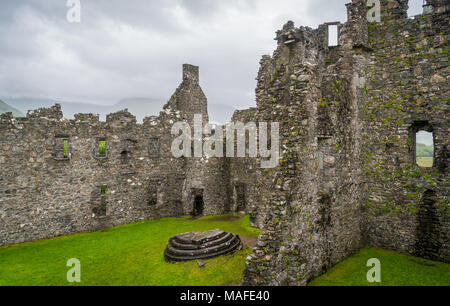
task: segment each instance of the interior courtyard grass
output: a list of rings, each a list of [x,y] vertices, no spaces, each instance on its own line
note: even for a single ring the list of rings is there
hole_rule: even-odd
[[[370,247],[366,247],[355,255],[339,263],[323,275],[310,282],[309,286],[450,286],[450,265],[445,263],[432,261],[412,256],[397,253],[397,252]],[[366,267],[367,261],[372,258],[376,258],[380,260],[381,266],[381,283],[370,283],[367,281],[366,274],[373,267]]]
[[[163,252],[170,237],[180,233],[195,231],[202,232],[218,228],[222,230],[235,233],[246,239],[256,239],[259,231],[249,226],[249,216],[244,216],[240,219],[233,215],[229,214],[222,216],[213,216],[194,219],[188,217],[178,218],[169,218],[126,225],[99,232],[72,235],[0,248],[0,286],[13,285],[132,285],[190,286],[238,285],[241,280],[246,258],[252,250],[248,247],[234,253],[207,260],[205,267],[199,268],[196,261],[184,262],[176,264],[164,262]],[[450,265],[401,254],[391,251],[367,247],[356,254],[333,267],[325,274],[313,280],[309,285],[314,286],[327,286],[410,285],[414,286],[429,285],[450,285]],[[66,274],[69,269],[66,264],[70,258],[78,258],[81,263],[81,283],[67,283]],[[365,265],[370,258],[378,258],[381,263],[381,283],[367,283],[366,274],[370,268]]]
[[[185,262],[176,264],[165,262],[163,254],[169,238],[180,233],[195,231],[203,232],[217,228],[226,231],[234,233],[249,239],[255,239],[260,231],[249,226],[249,217],[245,216],[238,220],[227,220],[221,217],[212,216],[193,220],[188,217],[178,218],[169,218],[126,225],[99,232],[72,235],[0,248],[0,285],[138,285],[165,285],[169,286],[182,285],[200,286],[205,285],[230,285],[239,284],[245,264],[246,257],[250,254],[251,249],[247,247],[235,253],[207,260],[205,267],[199,268],[196,261]],[[79,284],[67,282],[66,275],[70,268],[65,265],[70,258],[76,258],[80,260],[81,266],[81,280]]]

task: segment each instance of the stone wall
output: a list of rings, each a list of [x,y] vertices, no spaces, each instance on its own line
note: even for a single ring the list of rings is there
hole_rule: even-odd
[[[125,110],[107,116],[106,122],[101,122],[96,114],[77,114],[74,120],[64,119],[59,105],[49,108],[28,112],[26,118],[13,118],[9,113],[0,116],[0,246],[80,232],[87,232],[138,221],[171,216],[190,215],[193,209],[187,209],[193,202],[182,195],[197,187],[204,189],[204,214],[218,214],[229,209],[228,198],[222,190],[227,179],[223,159],[204,163],[185,158],[174,158],[171,152],[171,146],[174,136],[170,135],[173,123],[182,120],[190,121],[195,113],[202,114],[206,125],[208,119],[206,99],[199,85],[198,66],[183,65],[183,82],[159,116],[147,117],[142,124],[137,124],[134,116]],[[106,141],[106,154],[99,154],[99,141]]]
[[[333,22],[324,24],[315,29],[294,26],[290,21],[276,35],[278,46],[272,56],[262,56],[256,91],[257,108],[235,112],[232,122],[280,122],[280,165],[272,169],[260,169],[260,158],[244,157],[174,158],[170,150],[173,138],[170,132],[175,121],[184,120],[193,126],[194,114],[200,114],[205,125],[208,121],[207,100],[199,84],[198,66],[183,65],[183,81],[159,115],[146,118],[143,124],[136,124],[135,117],[125,110],[108,116],[106,122],[100,122],[97,115],[79,113],[74,120],[64,120],[59,106],[29,112],[26,118],[13,118],[11,114],[0,115],[0,245],[8,244],[101,229],[120,224],[169,216],[224,213],[230,211],[244,211],[251,215],[251,224],[262,229],[257,244],[247,261],[243,281],[245,285],[304,285],[366,244],[447,262],[450,258],[448,151],[449,129],[449,71],[448,62],[449,18],[448,1],[428,0],[426,14],[407,19],[408,0],[381,1],[381,23],[367,23],[367,0],[353,0],[347,5],[348,21],[344,24]],[[415,134],[420,128],[432,132],[434,137],[434,164],[432,168],[420,168],[415,161]],[[339,28],[338,46],[328,46],[328,30],[331,25]],[[106,140],[106,153],[100,152]]]
[[[362,146],[364,161],[366,203],[363,212],[366,218],[365,227],[365,237],[369,244],[443,261],[450,262],[450,233],[448,192],[449,188],[448,166],[450,162],[448,154],[449,126],[450,69],[448,63],[450,17],[448,11],[444,13],[434,13],[416,16],[413,20],[404,18],[399,15],[384,18],[381,23],[369,24],[369,62],[366,69],[365,100],[360,104],[363,121],[364,133]],[[415,133],[420,126],[428,125],[434,136],[434,168],[423,168],[418,166],[414,159]]]
[[[327,23],[315,30],[305,27],[295,28],[292,22],[288,22],[277,34],[278,47],[272,56],[263,56],[257,80],[257,121],[280,121],[281,157],[280,166],[276,169],[256,172],[260,201],[257,211],[263,220],[257,246],[247,260],[244,278],[245,285],[305,285],[312,279],[367,244],[448,262],[449,245],[448,156],[448,70],[448,12],[436,3],[434,12],[429,15],[406,19],[407,1],[381,1],[382,22],[368,24],[366,0],[353,0],[347,7],[349,20],[345,24]],[[411,132],[418,121],[434,131],[435,145],[435,163],[432,169],[419,168],[411,157]],[[328,47],[328,28],[330,24],[339,26],[339,46]]]
[[[264,56],[261,62],[257,89],[258,121],[276,121],[280,123],[281,154],[280,166],[272,170],[258,171],[259,190],[263,197],[258,208],[264,216],[262,232],[257,245],[248,261],[244,276],[244,284],[286,285],[303,284],[351,254],[361,246],[359,202],[360,186],[357,176],[359,166],[354,161],[358,153],[359,128],[357,124],[357,102],[353,92],[352,58],[345,49],[340,53],[327,47],[327,27],[321,27],[317,30],[302,27],[296,29],[291,21],[277,34],[278,46],[272,57]],[[336,63],[332,63],[327,59],[332,56]]]
[[[250,132],[246,132],[246,157],[231,158],[229,162],[232,181],[230,183],[232,190],[232,196],[231,211],[242,211],[242,207],[246,213],[250,215],[250,221],[252,226],[261,228],[263,220],[262,215],[258,211],[261,197],[258,188],[258,179],[256,173],[260,166],[258,158],[249,157],[249,151],[248,153]],[[249,122],[257,124],[257,119],[256,108],[252,108],[245,110],[239,110],[235,112],[232,118],[232,123],[242,123],[246,126]],[[237,145],[235,144],[235,152],[237,152]],[[237,140],[237,135],[236,133],[235,143]]]

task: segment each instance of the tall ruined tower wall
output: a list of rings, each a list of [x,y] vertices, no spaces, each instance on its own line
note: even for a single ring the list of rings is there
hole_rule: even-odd
[[[354,91],[353,58],[348,51],[327,47],[327,25],[315,30],[303,27],[297,28],[290,22],[277,34],[278,46],[272,57],[263,56],[257,87],[258,121],[280,122],[280,167],[270,170],[258,170],[257,183],[261,192],[260,210],[263,217],[261,236],[244,273],[244,282],[248,284],[285,285],[304,284],[310,279],[351,254],[361,247],[360,220],[360,184],[357,178],[359,168],[355,158],[358,154],[359,127],[357,117],[357,101]]]
[[[258,133],[257,108],[251,108],[249,109],[236,111],[233,116],[231,121],[235,124],[243,123],[245,134],[245,149],[246,147],[245,157],[236,157],[228,159],[228,168],[230,179],[229,185],[231,202],[230,207],[232,212],[243,211],[250,215],[250,224],[254,227],[260,227],[264,221],[260,212],[261,194],[258,184],[257,172],[260,168],[260,159],[249,156],[250,134],[251,125],[255,123],[255,137]],[[234,148],[236,155],[238,150],[237,144],[238,132],[236,132]]]
[[[258,121],[280,121],[281,162],[279,168],[268,171],[257,171],[257,184],[261,194],[259,218],[262,232],[255,249],[248,259],[244,275],[244,284],[285,285],[303,285],[367,244],[448,262],[449,242],[448,163],[448,12],[436,5],[432,14],[406,19],[407,1],[381,1],[381,23],[367,23],[367,1],[353,0],[347,7],[349,20],[345,24],[327,23],[314,30],[305,27],[295,28],[290,21],[277,33],[278,47],[272,56],[263,56],[256,91]],[[432,169],[418,167],[412,159],[411,133],[418,121],[434,131],[435,163]],[[337,25],[339,30],[339,46],[328,46],[328,25]]]
[[[182,185],[182,192],[183,214],[188,215],[193,213],[196,199],[202,198],[203,204],[203,214],[209,215],[227,212],[229,209],[229,194],[227,190],[228,176],[228,172],[226,168],[226,159],[218,157],[205,158],[204,153],[202,157],[194,157],[194,144],[191,151],[191,157],[184,158],[186,177]],[[199,84],[199,67],[187,64],[183,65],[183,81],[172,96],[165,108],[173,108],[180,112],[180,116],[184,121],[188,122],[191,128],[191,134],[194,138],[194,115],[201,115],[202,123],[203,128],[209,121],[207,106],[207,99]],[[199,143],[203,143],[203,136]]]
[[[366,93],[360,104],[361,117],[364,128],[362,147],[366,201],[363,205],[364,231],[367,243],[379,247],[387,248],[436,260],[450,262],[449,183],[449,155],[448,150],[450,113],[449,108],[450,86],[449,50],[450,22],[449,10],[443,12],[444,2],[436,1],[435,12],[407,19],[397,15],[384,17],[381,23],[373,23],[368,26],[369,37],[368,44],[370,50],[366,72],[364,89]],[[419,167],[415,160],[416,132],[421,129],[433,132],[434,150],[434,164],[432,168]]]

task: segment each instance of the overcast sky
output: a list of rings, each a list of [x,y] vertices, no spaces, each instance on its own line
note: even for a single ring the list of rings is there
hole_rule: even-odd
[[[434,140],[433,139],[433,134],[430,132],[423,131],[419,131],[416,135],[416,143],[420,143],[428,145],[433,145]]]
[[[124,98],[142,97],[168,99],[181,81],[181,67],[183,63],[199,65],[201,83],[210,103],[234,105],[237,109],[255,105],[254,98],[255,78],[259,68],[259,60],[263,54],[271,54],[276,46],[274,39],[275,31],[281,28],[286,21],[293,20],[297,26],[304,25],[315,27],[321,23],[333,21],[346,22],[346,4],[352,0],[126,0],[81,0],[81,23],[68,23],[66,16],[69,9],[66,5],[67,0],[0,0],[0,96],[20,97],[25,96],[48,98],[70,101],[112,104]],[[410,5],[414,14],[421,13],[421,0],[414,0]]]

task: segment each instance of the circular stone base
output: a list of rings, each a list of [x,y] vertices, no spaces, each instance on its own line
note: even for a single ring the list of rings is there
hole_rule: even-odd
[[[165,260],[170,262],[185,261],[200,259],[208,259],[232,252],[239,248],[241,246],[241,242],[239,236],[216,229],[205,233],[191,232],[177,235],[169,239],[169,242],[164,252]]]

